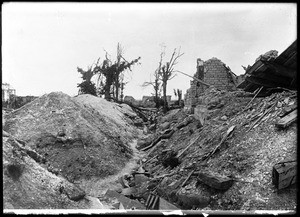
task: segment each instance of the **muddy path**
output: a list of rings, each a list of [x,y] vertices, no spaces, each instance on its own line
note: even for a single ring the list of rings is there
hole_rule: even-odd
[[[133,140],[130,144],[131,147],[133,151],[133,156],[120,171],[116,174],[107,177],[103,179],[104,178],[95,178],[95,177],[88,180],[82,180],[76,184],[81,187],[85,191],[88,196],[93,197],[100,197],[104,195],[108,189],[114,190],[121,189],[122,187],[120,183],[118,182],[118,178],[126,174],[129,174],[132,170],[138,166],[138,160],[144,156],[144,153],[143,153],[136,149],[137,140]]]

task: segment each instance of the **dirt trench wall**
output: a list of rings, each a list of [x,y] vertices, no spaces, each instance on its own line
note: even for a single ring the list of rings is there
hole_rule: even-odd
[[[79,208],[84,209],[89,208],[89,204],[86,201],[76,202],[71,199],[82,198],[85,196],[85,192],[63,178],[57,176],[46,169],[44,164],[37,159],[38,154],[26,147],[11,136],[6,133],[3,137],[3,145],[2,143],[3,153],[2,155],[3,159],[2,169],[3,175],[3,209],[70,209]]]
[[[60,92],[47,94],[15,111],[5,116],[4,130],[11,134],[17,138],[26,142],[26,146],[30,147],[46,159],[46,165],[49,171],[57,175],[61,175],[72,182],[82,178],[88,178],[93,176],[104,177],[115,173],[122,168],[127,160],[131,158],[132,152],[129,143],[136,135],[137,129],[131,125],[133,121],[128,117],[136,118],[136,115],[127,107],[114,103],[110,103],[105,100],[90,95],[78,97],[75,99],[65,94]]]

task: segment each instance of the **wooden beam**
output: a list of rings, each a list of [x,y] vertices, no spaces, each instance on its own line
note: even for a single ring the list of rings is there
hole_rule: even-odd
[[[266,79],[273,82],[278,82],[283,83],[287,85],[290,85],[292,81],[292,78],[291,78],[277,74],[270,68],[262,72],[258,72],[257,74],[249,76],[252,77]]]
[[[294,78],[296,75],[296,70],[292,69],[289,68],[279,64],[275,62],[267,61],[260,60],[264,63],[264,64],[274,70],[276,74],[283,76],[289,77],[290,78]]]
[[[278,82],[270,81],[266,79],[260,78],[253,76],[246,78],[247,81],[260,86],[269,87],[282,87],[289,88],[290,86],[291,85],[284,84],[280,82]]]
[[[282,118],[276,123],[276,126],[280,128],[284,128],[288,126],[292,123],[297,120],[297,109],[293,111]]]
[[[260,68],[264,66],[264,65],[261,60],[259,60],[253,64],[248,70],[247,69],[245,74],[249,74],[250,75],[252,74],[259,69],[262,69]]]
[[[206,83],[203,81],[193,76],[191,76],[183,72],[177,70],[174,72],[178,72],[183,74],[194,79],[204,85],[208,87],[212,86],[211,85],[207,83]]]

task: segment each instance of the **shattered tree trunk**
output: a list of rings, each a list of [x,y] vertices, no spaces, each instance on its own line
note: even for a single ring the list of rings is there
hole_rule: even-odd
[[[158,109],[160,105],[159,104],[159,99],[158,94],[159,88],[158,79],[155,79],[155,98],[156,108]]]
[[[168,108],[167,101],[166,90],[167,84],[167,80],[164,80],[163,83],[163,95],[164,105],[163,110],[165,114],[167,111],[167,106]]]

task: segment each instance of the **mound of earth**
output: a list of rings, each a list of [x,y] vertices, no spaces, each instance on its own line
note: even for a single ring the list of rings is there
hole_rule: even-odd
[[[89,200],[86,199],[77,201],[85,197],[85,192],[62,177],[59,177],[48,171],[43,164],[44,160],[43,157],[38,154],[33,150],[26,147],[22,141],[17,140],[7,133],[3,131],[3,164],[2,168],[3,174],[3,209],[71,209],[80,208],[82,209],[91,208],[91,204]]]
[[[45,164],[48,170],[57,175],[61,175],[71,182],[83,179],[88,179],[92,177],[97,177],[102,178],[114,174],[121,169],[132,156],[133,152],[130,146],[131,140],[137,137],[139,131],[132,125],[134,120],[139,119],[135,113],[127,105],[112,103],[100,98],[89,95],[83,95],[75,97],[71,97],[61,92],[52,92],[54,93],[46,94],[20,108],[9,113],[5,117],[5,121],[3,129],[13,136],[25,142],[27,147],[35,151],[45,159]]]

